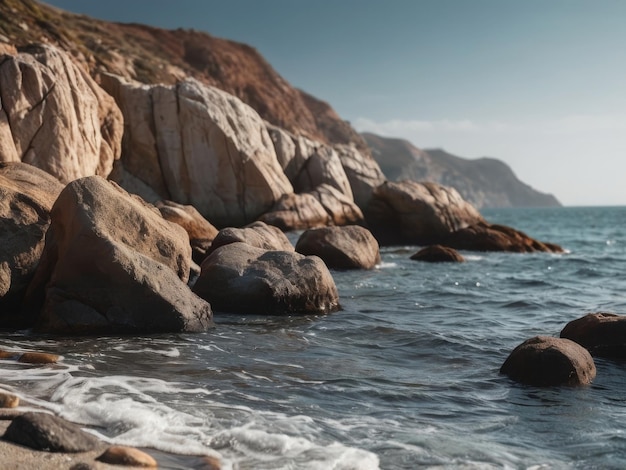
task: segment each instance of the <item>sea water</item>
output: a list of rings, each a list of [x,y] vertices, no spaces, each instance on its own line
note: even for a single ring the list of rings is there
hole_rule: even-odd
[[[215,314],[216,329],[206,333],[127,337],[53,338],[22,332],[0,336],[0,348],[57,352],[64,356],[60,364],[43,367],[0,360],[1,387],[82,425],[109,442],[157,449],[163,453],[162,468],[194,468],[184,455],[209,454],[221,458],[224,469],[298,469],[535,468],[626,468],[626,364],[596,358],[597,376],[591,386],[540,388],[518,385],[498,373],[500,367],[514,346],[535,335],[558,335],[566,323],[590,312],[605,311],[626,314],[626,207],[591,208],[511,209],[483,211],[488,220],[513,226],[536,238],[560,244],[568,251],[564,254],[465,253],[466,264],[430,264],[409,260],[416,246],[382,248],[382,264],[372,271],[333,272],[344,310],[326,316],[278,317]]]

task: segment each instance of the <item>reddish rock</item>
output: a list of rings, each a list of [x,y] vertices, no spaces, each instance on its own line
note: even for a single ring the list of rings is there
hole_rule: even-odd
[[[206,258],[202,264],[202,272],[193,289],[196,294],[210,302],[215,311],[248,314],[282,315],[330,313],[339,309],[339,300],[335,283],[326,266],[320,258],[314,256],[306,257],[292,251],[268,251],[242,243],[232,243],[219,248]]]
[[[460,250],[481,251],[498,251],[524,253],[541,252],[548,252],[559,253],[564,252],[562,248],[556,244],[540,242],[532,238],[520,231],[506,226],[494,224],[489,224],[485,222],[480,222],[469,227],[463,228],[441,239],[446,245]]]
[[[353,226],[326,227],[307,230],[300,237],[296,245],[296,251],[304,255],[315,255],[320,257],[329,268],[340,269],[372,269],[381,260],[377,241],[369,231],[361,226]]]
[[[429,262],[464,262],[465,258],[460,253],[454,249],[440,245],[431,245],[420,250],[409,258],[413,260]]]
[[[540,336],[529,339],[515,348],[501,367],[500,372],[521,383],[538,386],[547,386],[568,385],[573,386],[590,384],[596,375],[596,369],[594,361],[588,351],[577,343],[568,339]]]
[[[8,393],[2,392],[0,392],[0,408],[15,408],[19,406],[19,401],[20,403],[19,397],[16,396]]]
[[[37,364],[51,364],[56,363],[60,360],[60,356],[55,354],[38,352],[25,352],[20,355],[18,362],[24,363]]]
[[[591,313],[581,318],[569,322],[561,332],[560,336],[574,341],[589,350],[592,355],[597,356],[621,359],[626,358],[626,316],[603,312],[601,313]]]
[[[128,466],[146,468],[158,468],[158,463],[154,458],[148,454],[136,448],[124,446],[111,446],[95,460],[112,465]]]

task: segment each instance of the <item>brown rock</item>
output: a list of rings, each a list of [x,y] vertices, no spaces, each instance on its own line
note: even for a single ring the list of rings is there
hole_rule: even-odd
[[[329,268],[340,269],[372,269],[381,260],[377,241],[369,231],[362,227],[353,225],[340,227],[326,227],[307,230],[300,237],[296,245],[296,251],[304,255],[315,255],[320,257]]]
[[[50,226],[42,259],[27,295],[29,311],[41,312],[38,323],[40,329],[51,332],[74,333],[197,331],[205,331],[212,323],[210,306],[192,294],[187,285],[191,260],[191,249],[184,229],[163,219],[157,209],[136,197],[132,197],[116,185],[98,177],[90,177],[73,181],[63,190],[52,209]]]
[[[123,446],[113,446],[108,448],[105,452],[96,459],[101,462],[113,465],[131,466],[135,467],[150,468],[158,468],[158,463],[154,458],[148,454],[136,448]]]
[[[338,293],[334,281],[323,261],[316,256],[306,257],[295,252],[281,251],[268,251],[242,243],[232,243],[221,247],[208,256],[202,264],[202,272],[193,289],[200,296],[210,302],[216,311],[236,313],[276,315],[328,313],[339,309]]]
[[[192,249],[192,258],[197,263],[201,263],[206,256],[213,240],[219,231],[209,222],[192,206],[179,204],[175,202],[164,200],[156,203],[156,205],[165,219],[181,226],[187,231]]]
[[[260,220],[270,225],[275,226],[284,231],[300,230],[315,227],[325,226],[330,222],[330,218],[324,207],[314,195],[308,193],[302,194],[293,193],[282,196],[270,211],[260,217]]]
[[[202,465],[199,470],[221,470],[222,468],[221,462],[219,458],[212,456],[205,456],[201,459],[202,461]]]
[[[338,155],[331,146],[319,145],[307,159],[295,178],[292,182],[295,191],[299,193],[309,192],[322,185],[327,185],[334,188],[346,197],[349,201],[353,201],[353,194],[348,180]]]
[[[267,224],[261,221],[257,221],[242,228],[225,228],[219,231],[212,244],[208,255],[220,247],[228,244],[241,242],[251,246],[265,250],[294,251],[294,247],[286,236],[279,228]]]
[[[602,312],[600,313],[590,313],[581,318],[572,321],[567,324],[560,334],[561,338],[566,338],[574,341],[589,350],[592,355],[596,356],[620,359],[626,358],[626,316]]]
[[[54,177],[35,167],[21,162],[0,163],[0,325],[16,327],[31,326],[26,318],[17,314],[28,285],[32,278],[43,251],[45,234],[50,223],[50,209],[63,187]]]
[[[183,204],[191,204],[205,217],[218,226],[239,226],[253,221],[273,206],[282,195],[294,191],[277,160],[275,150],[264,123],[256,112],[234,96],[189,78],[172,86],[146,86],[128,82],[119,77],[105,74],[102,85],[114,96],[124,115],[126,126],[122,161],[126,170],[146,183],[164,198]]]
[[[8,393],[2,392],[0,392],[0,408],[15,408],[19,406],[19,397],[16,396]]]
[[[596,372],[594,361],[587,350],[573,341],[567,339],[539,336],[530,339],[515,348],[501,367],[500,373],[505,374],[515,381],[535,386],[578,385],[587,385],[595,378]]]
[[[43,45],[34,45],[23,49],[17,56],[5,56],[0,59],[0,94],[2,105],[0,112],[0,161],[22,161],[38,167],[53,175],[65,183],[80,177],[91,175],[107,176],[111,172],[113,161],[120,156],[122,133],[122,116],[114,101],[94,82],[86,71],[75,65],[68,54],[51,46]]]
[[[353,195],[353,199],[357,206],[364,211],[369,205],[375,189],[385,182],[385,178],[379,166],[369,153],[369,150],[363,152],[363,147],[359,148],[354,145],[335,145],[333,149],[338,153],[340,161],[350,184]]]
[[[456,190],[432,183],[419,183],[410,181],[386,182],[375,189],[370,203],[365,213],[367,224],[382,245],[397,244],[410,244],[425,245],[438,243],[451,233],[481,222],[483,219],[475,208],[461,198]]]
[[[432,262],[464,262],[465,258],[460,253],[454,249],[440,245],[433,245],[423,248],[413,255],[412,255],[410,259],[419,261]]]
[[[38,352],[26,352],[21,354],[17,362],[25,363],[36,364],[49,364],[56,363],[60,360],[60,356],[54,354]]]
[[[59,417],[44,413],[37,413],[29,412],[14,418],[4,434],[3,439],[18,444],[37,450],[43,450],[53,452],[67,452],[72,453],[89,451],[96,448],[100,442],[95,437],[85,432],[78,426]]]
[[[341,225],[358,224],[363,223],[364,219],[363,214],[359,207],[347,196],[334,187],[327,184],[322,184],[310,192],[318,200],[329,216],[330,220],[329,222],[335,225]]]
[[[540,242],[530,237],[524,233],[510,227],[482,222],[470,226],[459,230],[450,234],[442,239],[443,243],[456,249],[476,251],[499,251],[523,253],[540,252],[550,252],[559,253],[564,252],[562,248],[556,244]]]

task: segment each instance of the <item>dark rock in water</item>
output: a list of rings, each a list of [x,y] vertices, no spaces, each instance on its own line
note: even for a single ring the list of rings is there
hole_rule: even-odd
[[[131,196],[115,184],[98,177],[89,177],[74,181],[66,186],[55,203],[51,213],[51,221],[42,258],[25,300],[29,311],[39,315],[38,328],[47,332],[77,334],[194,331],[203,331],[212,325],[212,313],[209,305],[192,293],[185,283],[188,279],[191,261],[191,249],[185,229],[163,219],[159,211],[136,196]]]
[[[50,211],[63,186],[57,179],[41,170],[25,163],[14,162],[10,163],[0,163],[0,326],[19,327],[32,326],[28,319],[14,312],[19,311],[23,297],[34,274],[44,248],[45,235],[50,223]]]
[[[284,233],[279,228],[265,223],[260,220],[242,228],[225,228],[219,231],[207,253],[207,256],[220,247],[228,244],[241,242],[251,246],[265,250],[294,251],[294,247]]]
[[[574,341],[589,350],[592,355],[611,358],[626,359],[626,316],[609,313],[592,313],[580,318],[569,322],[561,332],[560,336]]]
[[[219,248],[206,258],[201,267],[202,272],[193,289],[196,294],[210,302],[215,311],[239,313],[276,315],[328,313],[339,309],[339,300],[335,283],[326,266],[320,258],[314,256],[306,257],[298,253],[286,251],[268,251],[242,243],[232,243]]]
[[[568,385],[572,386],[589,384],[595,378],[596,372],[595,363],[587,350],[571,340],[544,336],[540,336],[529,339],[513,350],[500,369],[500,373],[505,374],[515,381],[536,386],[545,386]]]
[[[524,253],[541,252],[563,253],[563,249],[559,246],[555,244],[541,242],[534,239],[522,232],[506,226],[480,222],[476,224],[456,231],[442,238],[442,242],[446,245],[460,250],[481,251],[498,251]]]
[[[98,439],[84,431],[78,426],[59,417],[44,413],[37,413],[29,412],[14,418],[3,436],[4,440],[28,447],[37,450],[56,452],[66,452],[70,453],[90,451],[98,447],[99,443]]]
[[[156,460],[148,454],[136,448],[123,446],[113,446],[109,448],[95,460],[112,465],[118,465],[148,468],[157,468],[158,465]]]
[[[386,182],[375,189],[369,205],[365,212],[366,223],[381,245],[408,244],[425,245],[438,243],[451,233],[476,224],[484,220],[474,207],[461,198],[456,190],[432,183],[419,183],[410,181]]]
[[[379,245],[369,230],[359,226],[351,225],[352,226],[318,228],[305,231],[300,237],[296,245],[296,251],[304,255],[315,255],[320,257],[329,268],[340,269],[372,269],[380,260]]]
[[[184,228],[188,234],[190,244],[192,248],[192,258],[196,263],[200,264],[207,254],[213,240],[218,233],[218,229],[208,221],[191,205],[184,205],[168,200],[162,200],[155,204],[161,213],[164,219],[177,224]]]
[[[464,262],[465,258],[457,251],[455,249],[440,245],[431,245],[420,250],[409,258],[413,260],[429,262]]]

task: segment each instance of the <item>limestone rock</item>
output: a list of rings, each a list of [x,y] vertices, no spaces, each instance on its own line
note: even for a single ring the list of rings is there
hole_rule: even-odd
[[[211,310],[207,303],[193,295],[185,283],[188,279],[191,260],[191,251],[187,235],[182,227],[164,220],[157,209],[135,196],[131,196],[115,184],[98,177],[88,177],[71,182],[62,192],[52,208],[51,221],[41,262],[27,294],[27,305],[31,312],[40,313],[38,324],[40,329],[51,332],[74,333],[205,331],[211,324]]]
[[[0,163],[0,325],[18,327],[29,326],[27,321],[15,312],[19,310],[21,302],[37,266],[44,247],[44,237],[50,223],[50,211],[63,186],[54,177],[35,167],[20,162]]]
[[[165,199],[194,206],[205,217],[219,227],[244,225],[253,221],[272,207],[283,194],[291,193],[293,189],[278,162],[275,151],[264,122],[254,110],[232,95],[189,78],[173,86],[148,86],[130,83],[120,77],[105,75],[102,82],[105,89],[114,96],[125,117],[126,127],[122,160],[125,169],[152,188]]]
[[[313,194],[306,193],[302,194],[291,193],[281,197],[271,210],[260,217],[260,220],[266,223],[277,227],[284,231],[300,230],[315,227],[325,226],[330,222],[330,218],[325,208]]]
[[[304,255],[315,255],[320,257],[329,268],[340,269],[371,269],[380,262],[380,256],[378,243],[368,229],[353,225],[340,227],[326,227],[307,230],[300,237],[296,245],[296,251]]]
[[[212,244],[207,254],[208,255],[220,247],[228,244],[241,242],[251,246],[265,250],[290,251],[294,251],[294,247],[284,233],[279,228],[267,224],[261,221],[257,221],[242,228],[225,228],[219,231]]]
[[[85,432],[76,425],[56,416],[45,413],[37,413],[29,412],[14,418],[3,436],[5,440],[37,450],[56,452],[67,452],[71,453],[91,451],[99,445],[97,438]]]
[[[381,244],[409,244],[426,245],[438,242],[451,233],[483,221],[482,217],[475,208],[461,198],[456,190],[432,183],[419,183],[410,181],[386,182],[375,189],[370,203],[365,213],[367,224]]]
[[[409,258],[413,260],[429,262],[464,262],[465,259],[459,252],[452,248],[440,245],[431,245],[423,248]]]
[[[113,446],[109,448],[95,460],[112,465],[129,466],[147,468],[157,468],[158,465],[156,460],[148,454],[138,449],[125,446]]]
[[[17,56],[0,56],[0,161],[22,161],[36,166],[53,175],[65,183],[84,176],[95,175],[107,176],[111,171],[114,160],[120,157],[123,126],[121,114],[115,103],[91,78],[86,71],[75,65],[68,54],[51,46],[43,45],[34,45],[23,49]]]
[[[208,221],[192,206],[179,204],[172,201],[163,200],[156,203],[156,206],[161,213],[164,219],[177,224],[184,228],[188,234],[191,247],[192,247],[192,258],[197,263],[201,263],[218,232],[218,230]]]
[[[339,309],[338,293],[333,279],[323,261],[316,256],[306,257],[295,252],[283,251],[268,251],[242,243],[232,243],[219,248],[203,261],[201,274],[194,287],[194,292],[211,303],[216,311],[233,313],[279,315],[328,313]]]
[[[595,363],[587,350],[573,341],[567,339],[539,336],[530,339],[518,346],[513,350],[500,369],[500,373],[505,374],[515,381],[535,386],[578,385],[587,385],[596,377]]]
[[[581,318],[569,322],[561,332],[560,336],[574,341],[589,350],[592,355],[596,356],[620,359],[626,358],[626,316],[602,312],[600,313],[591,313]]]

